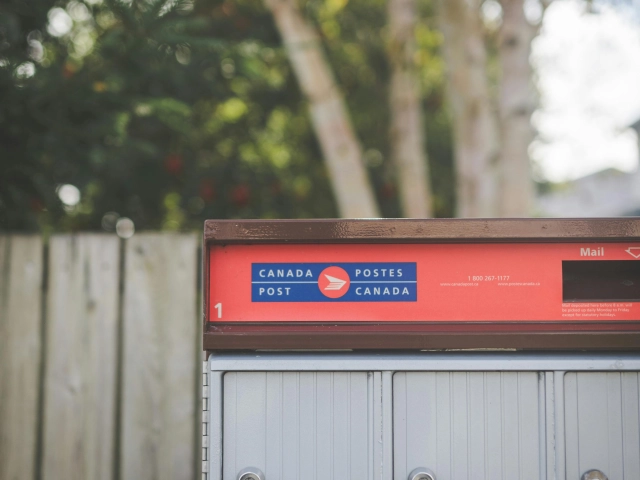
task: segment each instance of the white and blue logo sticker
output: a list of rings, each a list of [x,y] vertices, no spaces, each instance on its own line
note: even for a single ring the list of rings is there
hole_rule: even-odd
[[[252,264],[252,302],[417,302],[417,267],[415,262],[393,263],[256,263]]]

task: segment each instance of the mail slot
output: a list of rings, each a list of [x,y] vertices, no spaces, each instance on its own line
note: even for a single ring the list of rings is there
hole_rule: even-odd
[[[209,221],[205,224],[203,278],[203,346],[208,358],[204,364],[203,475],[204,480],[335,478],[440,480],[509,478],[525,480],[599,478],[640,479],[640,218],[575,220],[401,220]]]

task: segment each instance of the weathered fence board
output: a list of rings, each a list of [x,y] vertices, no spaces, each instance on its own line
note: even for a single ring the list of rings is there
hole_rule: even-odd
[[[0,236],[0,480],[32,480],[35,475],[36,465],[38,409],[41,348],[42,265],[43,259],[43,246],[40,238],[31,236]]]
[[[200,323],[197,311],[198,238],[194,235],[158,234],[139,234],[124,242],[124,256],[121,252],[121,240],[110,235],[83,234],[54,236],[49,242],[48,268],[43,264],[45,248],[40,236],[0,235],[0,480],[86,480],[191,480],[201,477],[196,463],[200,456],[198,403],[201,362],[199,356]]]
[[[116,378],[118,349],[119,253],[120,241],[116,236],[88,235],[74,236],[54,236],[50,241],[46,327],[43,461],[42,478],[46,480],[113,480],[113,459],[116,421]]]
[[[197,239],[195,235],[144,234],[136,235],[127,242],[125,254],[125,284],[123,314],[123,372],[121,460],[120,478],[124,480],[182,480],[193,479],[195,475],[196,441],[195,419],[197,362],[196,341],[199,330],[196,311]]]

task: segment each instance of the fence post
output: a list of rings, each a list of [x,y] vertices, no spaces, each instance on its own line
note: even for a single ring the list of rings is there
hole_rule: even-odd
[[[118,328],[118,292],[120,239],[113,235],[82,234],[76,235],[53,236],[50,241],[47,308],[44,405],[43,480],[113,480],[114,446]]]
[[[123,362],[122,425],[120,480],[191,480],[195,478],[194,465],[196,425],[195,399],[199,368],[197,360],[195,339],[200,325],[196,311],[197,253],[198,241],[196,235],[164,234],[137,234],[126,242],[125,261],[125,282],[123,316]]]
[[[0,480],[34,480],[36,471],[39,396],[41,357],[41,337],[43,246],[40,236],[0,236]]]

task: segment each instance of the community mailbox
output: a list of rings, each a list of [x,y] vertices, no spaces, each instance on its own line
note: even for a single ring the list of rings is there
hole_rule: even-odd
[[[640,480],[640,219],[628,219],[218,221],[206,221],[204,239],[204,346],[209,358],[205,361],[203,475],[204,480],[314,479],[421,480],[493,479]]]

